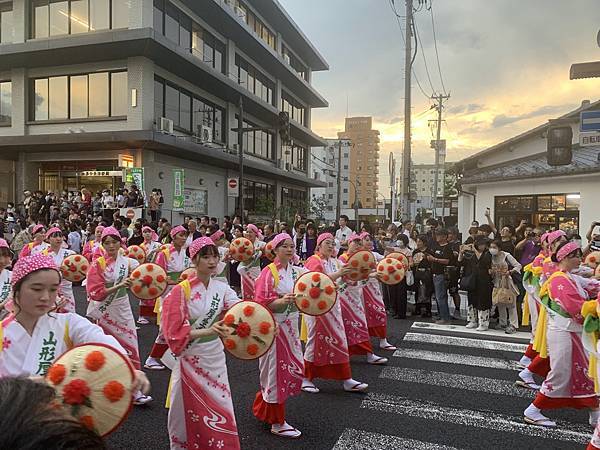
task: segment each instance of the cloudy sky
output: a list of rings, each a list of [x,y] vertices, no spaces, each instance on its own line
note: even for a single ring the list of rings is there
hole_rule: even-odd
[[[570,63],[600,60],[600,50],[595,39],[600,26],[600,0],[432,0],[440,61],[445,88],[451,95],[445,111],[446,124],[442,129],[442,138],[447,139],[448,160],[457,160],[526,130],[577,107],[583,99],[600,100],[600,79],[569,81]],[[313,74],[313,83],[329,102],[330,108],[313,110],[313,130],[325,137],[334,137],[342,128],[347,109],[350,116],[372,115],[382,138],[382,162],[386,162],[389,151],[400,152],[402,148],[404,95],[404,46],[398,25],[387,0],[279,0],[328,61],[331,70]],[[428,111],[431,103],[413,81],[413,159],[416,163],[433,162],[433,154],[429,147],[432,133],[427,120],[435,118],[435,111]],[[414,15],[424,51],[417,54],[415,72],[425,92],[430,95],[432,90],[426,74],[422,54],[426,59],[434,91],[442,90],[436,63],[430,12],[424,9]],[[395,0],[399,13],[404,14],[404,0]]]

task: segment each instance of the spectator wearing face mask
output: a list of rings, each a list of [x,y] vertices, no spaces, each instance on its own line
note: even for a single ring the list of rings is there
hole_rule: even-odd
[[[448,303],[448,287],[445,272],[445,267],[449,265],[450,261],[453,257],[452,247],[448,243],[448,231],[444,229],[435,230],[436,243],[431,248],[431,254],[427,255],[427,259],[431,264],[431,269],[433,277],[434,289],[440,317],[436,322],[438,324],[450,324],[450,313]]]
[[[413,253],[412,264],[412,268],[415,280],[414,288],[415,294],[415,313],[420,314],[422,318],[431,318],[431,297],[434,291],[433,280],[431,270],[431,264],[427,257],[430,253],[428,246],[428,239],[426,235],[419,235],[416,240],[416,248]]]
[[[495,240],[490,245],[489,252],[492,256],[491,265],[491,274],[494,287],[493,298],[498,309],[500,327],[505,330],[505,334],[514,334],[519,327],[517,307],[517,299],[519,292],[512,279],[511,273],[520,273],[521,265],[510,253],[504,252],[501,248],[501,240]]]

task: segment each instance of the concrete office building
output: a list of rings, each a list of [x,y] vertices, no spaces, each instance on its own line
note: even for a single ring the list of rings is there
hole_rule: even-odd
[[[228,196],[226,178],[238,176],[237,133],[229,131],[237,125],[238,101],[242,98],[247,126],[273,127],[280,111],[290,112],[292,145],[282,146],[276,132],[256,131],[244,135],[244,148],[246,156],[245,207],[253,217],[261,200],[269,200],[275,208],[308,203],[310,187],[323,185],[311,179],[309,149],[326,143],[311,131],[311,107],[327,107],[327,102],[311,85],[312,71],[327,70],[328,64],[276,0],[17,0],[0,2],[0,182],[1,203],[20,197],[23,189],[62,190],[116,188],[121,184],[119,155],[132,158],[134,166],[145,168],[145,189],[161,188],[165,196],[165,210],[171,210],[173,189],[172,170],[184,168],[186,195],[195,201],[186,204],[186,212],[219,216],[235,212],[237,199]],[[178,214],[173,214],[173,221],[181,220]]]

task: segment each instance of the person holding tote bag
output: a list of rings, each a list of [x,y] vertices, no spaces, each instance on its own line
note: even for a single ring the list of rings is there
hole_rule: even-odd
[[[494,286],[492,296],[492,303],[498,307],[500,326],[504,329],[506,334],[514,334],[517,330],[519,326],[516,302],[519,292],[513,281],[511,273],[520,273],[521,265],[511,254],[503,251],[499,248],[502,244],[500,240],[495,240],[490,245],[489,251],[492,257],[491,273]]]

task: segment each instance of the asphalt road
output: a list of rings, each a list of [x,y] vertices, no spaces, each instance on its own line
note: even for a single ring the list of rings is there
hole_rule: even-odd
[[[547,431],[522,424],[522,413],[533,397],[533,393],[513,387],[517,372],[514,367],[524,341],[501,335],[464,334],[463,330],[425,328],[414,321],[390,319],[388,323],[389,341],[399,346],[398,352],[377,352],[390,358],[388,366],[370,366],[361,357],[352,360],[353,378],[369,383],[369,394],[345,393],[339,383],[317,380],[320,394],[303,393],[286,403],[287,420],[303,432],[302,438],[294,441],[275,437],[251,414],[251,407],[258,388],[258,362],[245,362],[228,357],[228,368],[242,449],[273,449],[278,448],[301,449],[437,449],[441,450],[464,449],[584,449],[593,429],[587,424],[587,412],[566,410],[548,412],[549,416],[559,422],[559,431]],[[107,439],[111,449],[168,449],[167,412],[164,405],[169,373],[147,371],[152,385],[153,404],[135,408],[123,426]],[[142,360],[147,356],[156,333],[156,325],[147,325],[138,330]],[[84,292],[76,287],[79,312],[85,309]]]

